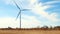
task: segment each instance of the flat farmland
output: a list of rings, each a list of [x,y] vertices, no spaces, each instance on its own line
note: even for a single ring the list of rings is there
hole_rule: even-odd
[[[60,30],[0,30],[0,34],[60,34]]]

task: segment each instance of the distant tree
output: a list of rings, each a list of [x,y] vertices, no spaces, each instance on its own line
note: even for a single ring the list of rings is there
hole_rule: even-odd
[[[41,27],[41,29],[46,30],[48,29],[48,26],[45,26]]]
[[[60,30],[60,26],[55,26],[54,29],[59,30]]]
[[[43,28],[48,28],[48,26],[43,26]]]
[[[51,25],[49,29],[52,30],[53,28]]]
[[[13,29],[10,27],[8,27],[8,29]]]

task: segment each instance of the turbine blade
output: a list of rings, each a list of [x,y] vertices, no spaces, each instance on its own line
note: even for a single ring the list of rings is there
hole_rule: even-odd
[[[19,10],[20,10],[16,18],[16,21],[19,16],[21,12],[20,8],[15,1],[13,1]]]
[[[20,11],[30,11],[32,9],[23,9]]]
[[[13,1],[19,10],[20,10],[20,8],[15,1]]]
[[[17,19],[21,13],[21,12],[20,10],[16,18],[17,21]]]

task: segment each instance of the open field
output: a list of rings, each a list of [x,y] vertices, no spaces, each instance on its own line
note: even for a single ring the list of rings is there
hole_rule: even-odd
[[[60,30],[0,30],[0,34],[60,34]]]

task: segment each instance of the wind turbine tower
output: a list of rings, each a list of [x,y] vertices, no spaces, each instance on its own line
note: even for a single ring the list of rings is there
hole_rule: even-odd
[[[23,9],[21,10],[21,9],[15,1],[13,0],[14,3],[19,10],[19,12],[16,18],[17,21],[17,19],[20,15],[20,25],[19,25],[21,29],[21,11],[28,11],[31,9]]]

